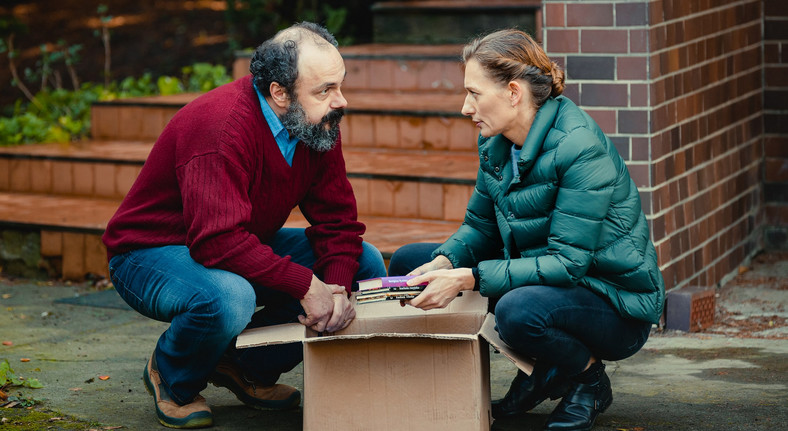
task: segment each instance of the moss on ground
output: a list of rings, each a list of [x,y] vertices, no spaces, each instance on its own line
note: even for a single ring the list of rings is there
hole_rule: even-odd
[[[36,431],[44,429],[52,431],[78,430],[82,431],[95,429],[99,430],[104,428],[99,424],[92,422],[87,422],[76,419],[76,418],[45,409],[34,408],[30,409],[20,408],[0,408],[0,430],[5,431]]]

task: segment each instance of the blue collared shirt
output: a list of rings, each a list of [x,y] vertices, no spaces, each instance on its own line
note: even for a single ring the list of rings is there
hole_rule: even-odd
[[[280,150],[288,165],[292,166],[292,162],[296,146],[299,140],[298,138],[291,138],[288,131],[284,127],[281,121],[269,105],[264,97],[254,84],[253,86],[257,94],[263,115],[271,131]]]

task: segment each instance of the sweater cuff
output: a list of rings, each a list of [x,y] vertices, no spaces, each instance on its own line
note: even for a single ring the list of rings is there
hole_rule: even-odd
[[[475,291],[479,291],[480,289],[480,279],[478,267],[474,267],[470,270],[472,270],[472,274],[474,278],[475,282],[473,289]]]
[[[349,294],[351,291],[355,275],[358,270],[358,262],[354,261],[350,261],[348,262],[336,262],[323,270],[323,281],[327,284],[336,284],[344,287]]]
[[[290,295],[299,300],[304,298],[311,285],[313,273],[310,269],[301,265],[293,264],[289,269],[288,274],[285,278],[288,286],[287,290]]]

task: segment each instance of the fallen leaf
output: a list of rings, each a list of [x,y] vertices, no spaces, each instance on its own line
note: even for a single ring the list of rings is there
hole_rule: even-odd
[[[108,426],[101,429],[106,430],[112,430],[119,429],[123,428],[123,426]]]
[[[2,295],[2,299],[10,299],[13,295],[8,293]]]
[[[743,274],[749,271],[750,269],[749,267],[745,266],[739,266],[738,268],[738,272],[739,274]]]
[[[71,391],[75,391],[74,392],[80,391],[83,389],[80,387],[73,387],[68,389]]]
[[[12,346],[13,344],[13,342],[11,341],[4,341],[3,340],[2,345],[7,346]]]
[[[63,420],[63,417],[52,417],[48,419],[50,422],[59,421]]]
[[[28,358],[20,358],[20,362],[30,362],[30,359]]]
[[[108,375],[102,375],[98,377],[99,379],[104,381],[109,379],[111,377]]]

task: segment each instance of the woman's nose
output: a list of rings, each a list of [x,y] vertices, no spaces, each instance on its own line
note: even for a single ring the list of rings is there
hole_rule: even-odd
[[[470,96],[466,94],[461,111],[462,114],[467,116],[471,116],[474,112],[474,111],[471,104],[468,100]]]

